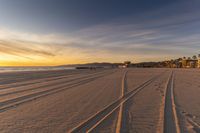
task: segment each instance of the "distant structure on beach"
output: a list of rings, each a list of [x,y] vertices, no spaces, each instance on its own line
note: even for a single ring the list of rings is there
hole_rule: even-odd
[[[125,67],[130,67],[131,65],[131,61],[125,61],[124,63]]]
[[[185,57],[180,61],[182,69],[183,68],[197,68],[198,66],[198,60],[196,56],[193,56],[193,58],[188,57],[187,60]]]
[[[118,67],[120,68],[124,68],[131,67],[132,66],[131,61],[124,61],[124,63],[123,64],[119,64]]]
[[[200,68],[200,55],[197,57],[195,54],[192,58],[190,57],[185,58],[187,57],[185,57],[173,60],[172,59],[169,63],[168,61],[168,67],[173,68]]]
[[[67,66],[73,67],[77,69],[87,69],[94,70],[102,68],[126,68],[130,67],[145,68],[200,68],[200,54],[197,56],[195,55],[191,57],[184,57],[176,59],[167,60],[165,61],[153,62],[149,62],[133,63],[130,61],[126,61],[119,63],[108,63],[104,62],[100,63],[93,63],[81,64],[69,65]],[[64,67],[63,65],[62,67]]]
[[[155,62],[145,62],[133,64],[132,65],[130,61],[126,61],[121,65],[118,66],[122,68],[130,67],[134,67],[151,68],[200,68],[200,54],[197,56],[195,55],[191,57],[186,57],[175,59],[165,61]]]
[[[200,68],[200,53],[198,56],[198,68]]]

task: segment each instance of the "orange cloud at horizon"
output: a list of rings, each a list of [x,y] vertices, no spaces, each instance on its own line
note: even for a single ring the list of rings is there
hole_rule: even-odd
[[[54,66],[72,64],[79,64],[95,62],[122,62],[126,60],[129,60],[133,62],[137,62],[157,60],[161,60],[159,56],[154,55],[156,56],[144,55],[142,56],[138,54],[123,54],[113,53],[109,51],[106,51],[100,50],[96,52],[92,53],[80,49],[68,47],[64,47],[56,46],[49,48],[49,45],[35,44],[29,43],[27,42],[24,44],[17,42],[2,43],[0,40],[0,66]]]
[[[72,57],[68,56],[68,57],[64,55],[48,56],[35,55],[31,54],[25,55],[21,53],[19,56],[19,54],[15,55],[7,53],[1,53],[0,51],[0,66],[53,66],[69,64],[84,63],[88,62],[86,61],[84,61],[78,57]]]
[[[157,49],[153,47],[154,51],[152,52],[152,47],[145,44],[134,44],[133,46],[129,46],[123,47],[123,40],[120,44],[120,48],[118,42],[111,42],[103,40],[97,38],[93,39],[85,37],[71,36],[64,37],[61,35],[42,35],[23,33],[15,32],[3,29],[0,28],[0,66],[53,66],[69,64],[79,64],[97,62],[112,62],[110,63],[118,62],[123,62],[129,60],[132,62],[155,61],[159,61],[165,59],[173,58],[174,55],[166,53],[157,52],[153,52]],[[147,48],[147,50],[142,50],[143,48]],[[149,50],[149,54],[143,54],[148,52]],[[162,54],[162,56],[159,55]]]

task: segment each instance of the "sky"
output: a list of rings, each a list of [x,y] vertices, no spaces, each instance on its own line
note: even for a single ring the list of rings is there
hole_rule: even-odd
[[[0,0],[0,66],[39,66],[52,65],[75,64],[95,62],[122,62],[128,60],[134,62],[155,61],[159,61],[188,56],[196,55],[200,53],[200,0]]]

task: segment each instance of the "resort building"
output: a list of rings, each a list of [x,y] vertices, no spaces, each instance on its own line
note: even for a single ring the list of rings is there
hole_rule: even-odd
[[[183,58],[180,62],[181,62],[181,67],[184,68],[197,68],[200,64],[200,60],[194,59],[189,59],[191,58],[187,59]]]
[[[200,57],[198,60],[198,68],[200,68]]]

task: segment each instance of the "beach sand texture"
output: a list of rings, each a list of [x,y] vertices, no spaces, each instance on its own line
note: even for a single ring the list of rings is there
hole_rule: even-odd
[[[37,71],[15,72],[6,72],[0,73],[0,133],[55,133],[78,132],[106,132],[110,133],[114,132],[135,133],[174,133],[200,132],[200,70],[196,69],[138,68],[128,68],[124,69],[107,69],[85,70],[59,70]]]

